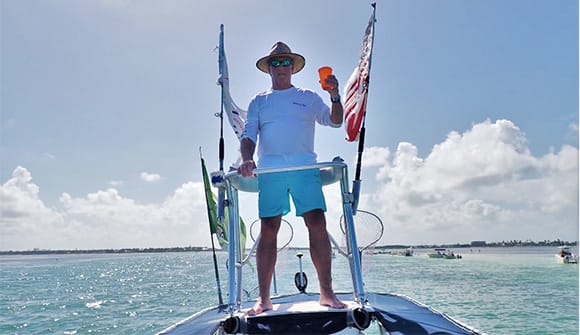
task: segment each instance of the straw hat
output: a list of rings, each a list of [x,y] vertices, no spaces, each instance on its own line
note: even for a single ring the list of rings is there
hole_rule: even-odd
[[[290,48],[284,43],[279,41],[273,45],[269,55],[263,57],[259,59],[256,63],[257,68],[263,72],[269,73],[269,65],[268,63],[271,58],[280,58],[287,57],[293,59],[293,74],[299,72],[304,67],[305,63],[305,58],[301,55],[292,52]]]

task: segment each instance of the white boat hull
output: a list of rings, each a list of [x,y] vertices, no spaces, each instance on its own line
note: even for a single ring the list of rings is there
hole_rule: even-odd
[[[578,264],[578,256],[574,255],[568,255],[562,256],[558,254],[556,256],[555,254],[556,261],[557,263],[562,264]]]
[[[575,254],[571,252],[571,247],[569,246],[563,246],[559,247],[560,251],[555,255],[556,259],[556,262],[562,264],[578,264],[578,255]]]

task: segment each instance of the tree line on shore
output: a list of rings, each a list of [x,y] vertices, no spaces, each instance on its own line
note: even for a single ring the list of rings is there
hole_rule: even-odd
[[[541,241],[523,240],[514,240],[494,242],[478,241],[473,241],[469,243],[441,244],[431,244],[409,245],[394,245],[376,246],[375,249],[399,249],[411,247],[416,248],[460,248],[483,247],[543,247],[550,246],[554,247],[563,246],[577,246],[578,241],[565,241],[558,239],[556,240],[545,240]]]
[[[497,242],[475,241],[468,243],[442,244],[401,245],[386,245],[376,246],[375,249],[402,249],[410,247],[417,248],[459,248],[482,247],[540,247],[551,246],[555,247],[564,245],[571,246],[577,246],[578,241],[565,241],[558,239],[556,240],[533,241],[529,240],[514,240]],[[207,251],[212,249],[205,247],[194,247],[191,246],[187,247],[153,248],[133,248],[111,249],[64,249],[60,250],[38,249],[15,251],[0,251],[0,255],[23,255],[46,254],[107,254],[140,253],[180,252],[190,252]]]

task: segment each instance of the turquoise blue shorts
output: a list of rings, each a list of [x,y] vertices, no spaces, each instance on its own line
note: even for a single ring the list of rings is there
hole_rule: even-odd
[[[308,170],[294,171],[275,173],[258,174],[259,200],[259,214],[260,218],[272,217],[280,215],[284,215],[290,212],[290,203],[289,199],[291,194],[297,217],[312,210],[319,209],[326,211],[326,207],[319,170],[317,169],[312,169]]]

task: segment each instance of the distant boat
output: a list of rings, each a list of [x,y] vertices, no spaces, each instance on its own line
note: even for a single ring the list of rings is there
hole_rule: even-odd
[[[430,258],[451,259],[460,259],[463,257],[459,254],[456,254],[452,251],[448,249],[444,248],[435,248],[433,253],[428,253],[428,257]]]
[[[392,255],[409,257],[414,255],[414,251],[412,247],[410,247],[403,250],[389,251],[384,251],[382,250],[378,251],[374,251],[373,254],[385,254]]]
[[[561,264],[578,264],[578,255],[574,254],[570,251],[570,246],[563,246],[559,247],[559,252],[555,255],[556,259],[557,262]]]
[[[406,248],[406,249],[400,252],[399,255],[408,257],[413,256],[414,253],[413,248]]]

